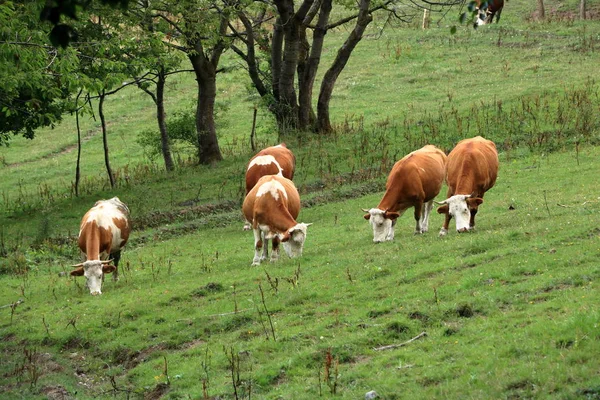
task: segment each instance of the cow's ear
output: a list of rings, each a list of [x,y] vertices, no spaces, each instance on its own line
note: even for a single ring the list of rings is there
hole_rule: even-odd
[[[478,198],[471,198],[467,199],[467,202],[470,207],[476,207],[483,203],[483,200],[484,199],[476,197]]]
[[[114,272],[116,269],[117,268],[113,265],[103,265],[102,270],[104,274],[108,274]]]
[[[82,267],[80,267],[70,272],[70,275],[73,276],[80,276],[84,275],[84,268]]]
[[[363,216],[363,217],[365,220],[369,220],[371,215],[372,214],[368,213]]]
[[[447,214],[449,211],[449,206],[446,204],[443,205],[437,208],[437,212],[440,214]]]
[[[291,232],[287,231],[285,233],[280,235],[280,242],[286,242],[290,240],[290,233]]]
[[[386,217],[384,218],[388,218],[392,220],[394,220],[401,216],[400,215],[398,212],[387,212],[387,210],[384,216]]]

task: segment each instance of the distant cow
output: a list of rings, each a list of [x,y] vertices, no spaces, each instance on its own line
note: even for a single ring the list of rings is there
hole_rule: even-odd
[[[266,260],[268,253],[268,240],[272,239],[272,252],[270,261],[276,261],[279,257],[279,242],[283,242],[284,248],[289,257],[301,256],[309,224],[295,222],[300,210],[300,199],[299,194],[291,180],[277,175],[269,175],[261,178],[247,195],[244,201],[242,209],[246,219],[251,225],[254,232],[255,246],[255,253],[252,265],[259,265],[261,261]]]
[[[82,263],[75,265],[76,269],[71,272],[72,277],[84,275],[86,279],[86,284],[92,295],[101,294],[101,288],[104,274],[114,272],[113,277],[114,282],[118,280],[118,267],[121,250],[127,242],[130,233],[129,208],[115,196],[111,199],[98,201],[82,218],[78,242],[79,247],[86,261]]]
[[[444,224],[440,231],[440,236],[447,235],[449,222],[453,216],[456,220],[456,228],[458,232],[465,232],[475,227],[475,216],[478,210],[478,206],[483,203],[483,197],[486,191],[492,188],[496,182],[499,165],[498,154],[494,143],[477,135],[477,137],[460,141],[448,156],[447,169],[447,182],[448,186],[447,199],[439,203],[438,213],[446,215]]]
[[[264,149],[259,152],[249,161],[246,172],[246,195],[253,188],[261,177],[268,175],[279,175],[291,180],[293,179],[295,168],[295,155],[286,147],[285,142],[276,146],[272,146]]]
[[[432,145],[427,145],[420,149],[414,151],[395,163],[388,177],[386,185],[386,191],[378,206],[369,210],[363,209],[367,214],[363,215],[372,225],[375,243],[394,239],[394,227],[397,219],[407,208],[414,207],[414,217],[416,221],[415,235],[428,231],[429,218],[433,205],[433,200],[440,191],[444,180],[446,156],[441,150]]]
[[[477,17],[474,25],[475,27],[493,22],[494,15],[496,17],[496,23],[498,23],[501,15],[504,4],[504,0],[475,0],[476,4]]]

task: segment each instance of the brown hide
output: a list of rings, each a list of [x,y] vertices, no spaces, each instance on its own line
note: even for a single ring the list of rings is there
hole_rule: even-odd
[[[248,164],[248,167],[256,157],[269,155],[275,158],[282,170],[282,175],[286,178],[291,180],[293,177],[295,169],[295,157],[291,151],[286,147],[285,143],[279,144],[281,145],[269,147],[260,151],[252,158]],[[245,177],[246,181],[246,195],[253,188],[261,177],[269,175],[275,175],[280,172],[278,167],[274,164],[260,165],[255,164],[251,168],[247,168]]]
[[[443,184],[446,160],[446,155],[439,149],[432,145],[428,145],[411,153],[395,163],[388,177],[386,185],[386,191],[377,208],[385,211],[401,213],[411,207],[432,200],[439,192]]]
[[[499,163],[496,147],[493,142],[478,136],[473,138],[460,141],[448,156],[447,165],[447,181],[448,187],[447,198],[459,194],[482,198],[486,192],[494,186],[497,178]]]
[[[284,233],[297,224],[296,219],[298,217],[300,209],[300,199],[299,194],[292,181],[286,178],[274,175],[261,177],[245,198],[242,209],[245,217],[247,221],[251,222],[253,228],[256,229],[260,225],[267,225],[272,233]],[[262,185],[267,184],[273,181],[279,182],[284,188],[287,194],[287,198],[280,191],[276,200],[269,192],[257,197],[257,195]]]

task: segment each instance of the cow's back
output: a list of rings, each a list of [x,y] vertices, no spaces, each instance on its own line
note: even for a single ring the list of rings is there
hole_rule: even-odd
[[[499,165],[498,155],[495,144],[491,141],[478,136],[473,138],[461,140],[450,153],[448,157],[447,166],[447,178],[449,189],[449,195],[460,194],[475,194],[481,197],[488,190],[493,187],[496,181]]]
[[[435,197],[439,192],[443,183],[445,171],[446,155],[439,149],[432,145],[428,145],[410,153],[397,162],[390,173],[386,186],[387,192],[395,192],[394,197],[404,196],[411,198],[424,194],[424,199],[427,201]]]
[[[255,186],[261,177],[269,175],[277,175],[279,174],[288,179],[293,179],[295,168],[295,156],[283,143],[279,145],[269,147],[260,151],[249,161],[246,172],[246,193],[249,193],[251,189]]]

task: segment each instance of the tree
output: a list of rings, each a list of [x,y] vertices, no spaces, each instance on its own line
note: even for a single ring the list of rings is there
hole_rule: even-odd
[[[76,80],[72,72],[77,68],[78,62],[74,49],[57,49],[50,45],[47,35],[50,27],[39,22],[39,15],[41,8],[38,4],[29,2],[1,2],[0,7],[0,89],[0,145],[8,145],[11,135],[22,135],[30,139],[34,137],[37,127],[52,126],[60,121],[64,112],[70,107],[68,100],[69,96],[76,91]]]
[[[197,83],[196,129],[198,136],[198,156],[200,164],[208,164],[222,160],[215,127],[214,108],[216,97],[216,76],[219,71],[219,62],[221,56],[228,46],[226,31],[229,20],[229,3],[217,0],[158,0],[153,2],[141,1],[130,8],[130,12],[138,16],[147,15],[154,19],[160,19],[162,23],[157,23],[155,27],[166,35],[165,44],[182,52],[190,61]]]
[[[249,5],[236,5],[237,15],[243,26],[239,28],[231,23],[229,27],[237,41],[231,47],[245,63],[254,86],[276,118],[280,131],[295,129],[328,132],[332,129],[329,114],[329,104],[337,80],[373,18],[372,14],[379,10],[404,21],[412,18],[426,8],[432,11],[438,11],[452,5],[461,4],[463,0],[422,1],[421,8],[407,8],[394,4],[394,0],[361,0],[357,7],[350,3],[338,5],[340,12],[344,6],[345,15],[335,21],[330,21],[333,4],[331,0],[303,0],[296,3],[292,0],[272,0],[272,2],[256,1]],[[334,60],[327,70],[321,83],[316,115],[312,104],[315,79],[319,66],[327,32],[335,28],[354,23],[344,44],[340,47]],[[407,1],[412,4],[417,2]]]
[[[545,18],[545,13],[544,0],[537,0],[537,16],[539,20],[544,20]]]

